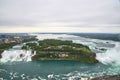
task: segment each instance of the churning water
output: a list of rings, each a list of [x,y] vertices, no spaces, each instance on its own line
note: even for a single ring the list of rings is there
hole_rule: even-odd
[[[18,61],[31,61],[31,56],[32,58],[33,54],[31,50],[6,50],[2,53],[2,57],[0,61],[3,62],[4,62],[11,61],[9,62]]]
[[[96,58],[101,62],[99,63],[93,64],[83,63],[72,61],[31,61],[31,57],[36,53],[32,53],[32,51],[30,50],[26,51],[19,48],[13,47],[12,49],[4,51],[2,54],[2,56],[0,64],[0,80],[79,80],[84,77],[86,78],[95,77],[106,75],[120,75],[120,43],[118,42],[111,41],[105,40],[92,39],[75,36],[74,35],[60,34],[38,34],[38,37],[40,40],[45,39],[58,39],[67,40],[71,40],[76,43],[80,43],[89,46],[91,50],[95,52],[97,54]],[[104,48],[105,50],[105,51],[103,50]],[[42,39],[41,37],[42,35]],[[27,61],[29,62],[26,62]]]
[[[106,51],[105,53],[97,54],[97,59],[101,62],[105,64],[119,65],[120,65],[120,44],[116,44],[116,46],[115,47],[111,49]]]

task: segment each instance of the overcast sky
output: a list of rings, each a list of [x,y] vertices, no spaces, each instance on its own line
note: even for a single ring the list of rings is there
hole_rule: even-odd
[[[0,32],[95,32],[108,33],[106,32],[113,33],[119,33],[120,31],[120,0],[0,0]]]

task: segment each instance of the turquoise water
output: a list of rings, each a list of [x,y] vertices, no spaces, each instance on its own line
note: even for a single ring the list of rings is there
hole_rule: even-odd
[[[105,65],[101,63],[92,64],[76,62],[74,61],[32,61],[28,62],[14,62],[0,63],[0,80],[4,79],[2,80],[77,80],[84,76],[85,77],[92,77],[90,76],[95,77],[105,75],[111,75],[120,74],[120,70],[118,66],[114,67],[111,65]]]
[[[90,64],[88,63],[84,63],[73,61],[57,61],[53,60],[49,61],[31,61],[31,51],[25,51],[21,50],[20,46],[15,47],[9,50],[5,50],[2,54],[2,58],[0,60],[0,80],[82,80],[80,79],[84,77],[86,78],[93,77],[97,77],[105,75],[120,75],[120,42],[111,41],[105,40],[92,39],[86,38],[77,37],[72,35],[65,35],[67,34],[62,35],[44,34],[46,35],[40,34],[39,33],[38,38],[40,38],[40,40],[48,38],[56,39],[60,37],[63,37],[60,39],[67,40],[72,40],[73,42],[83,44],[89,46],[89,47],[92,51],[96,53],[96,58],[101,62],[99,63]],[[22,53],[24,55],[26,56],[22,58],[21,59],[19,55]],[[107,50],[108,51],[102,51],[101,49],[103,48]]]

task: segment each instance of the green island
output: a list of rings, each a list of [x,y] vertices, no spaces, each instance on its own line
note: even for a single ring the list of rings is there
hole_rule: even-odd
[[[33,49],[31,50],[36,51],[36,53],[32,58],[32,60],[71,60],[83,62],[92,63],[96,63],[99,61],[95,59],[96,55],[96,54],[92,52],[89,48],[89,47],[86,46],[81,44],[74,43],[71,41],[64,40],[63,42],[63,40],[49,39],[44,39],[46,40],[38,41],[38,43],[27,43],[21,48],[26,50],[31,49]]]

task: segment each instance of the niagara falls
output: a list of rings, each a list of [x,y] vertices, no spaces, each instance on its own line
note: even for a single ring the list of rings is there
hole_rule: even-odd
[[[71,41],[71,40],[75,43],[83,44],[84,45],[89,46],[89,47],[92,51],[96,53],[96,59],[100,62],[98,63],[85,63],[77,61],[59,60],[32,60],[32,55],[33,57],[36,53],[37,52],[33,52],[32,49],[26,50],[21,49],[22,46],[26,44],[27,43],[24,43],[16,45],[9,49],[1,53],[2,57],[0,60],[0,68],[1,66],[0,73],[0,77],[2,77],[1,79],[22,80],[20,79],[31,80],[60,80],[64,79],[67,80],[75,80],[79,79],[81,80],[86,78],[89,79],[93,77],[96,77],[108,75],[119,75],[120,73],[120,59],[119,61],[120,53],[120,43],[117,41],[108,40],[104,40],[88,38],[83,37],[70,34],[30,34],[28,35],[37,36],[38,41],[39,40],[50,39],[67,40]],[[33,44],[33,41],[32,42]]]
[[[0,0],[0,80],[120,80],[120,0]]]

